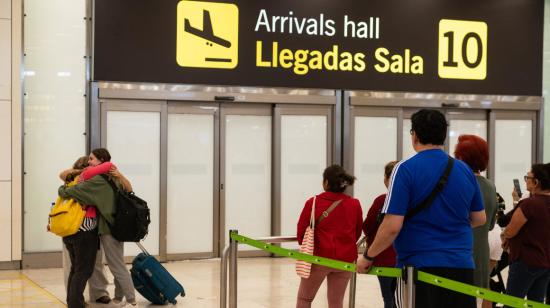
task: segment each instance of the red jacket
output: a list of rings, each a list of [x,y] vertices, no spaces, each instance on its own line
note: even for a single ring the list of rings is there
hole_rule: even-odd
[[[370,248],[374,240],[380,224],[377,223],[377,217],[381,210],[385,202],[386,194],[382,194],[375,199],[369,210],[366,218],[363,225],[363,230],[367,238],[367,244]],[[392,267],[396,267],[396,253],[392,245],[376,256],[373,265],[375,266]]]
[[[349,262],[354,262],[357,258],[357,249],[356,242],[361,237],[362,215],[362,210],[359,201],[343,193],[325,192],[318,195],[316,199],[315,216],[317,220],[323,212],[331,206],[334,201],[343,200],[321,223],[315,226],[315,238],[314,255]],[[313,201],[313,197],[306,201],[297,225],[297,234],[298,242],[301,244],[307,227],[309,224]]]

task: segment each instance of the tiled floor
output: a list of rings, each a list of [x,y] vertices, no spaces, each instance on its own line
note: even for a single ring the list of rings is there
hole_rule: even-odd
[[[294,272],[294,263],[291,259],[275,258],[240,258],[239,262],[238,289],[238,308],[289,307],[294,307],[297,288],[299,283],[299,279]],[[0,307],[44,307],[49,308],[64,307],[65,290],[63,284],[63,273],[61,268],[57,269],[38,269],[18,271],[0,271]],[[184,285],[187,295],[183,298],[179,298],[176,307],[201,308],[219,308],[219,259],[210,259],[167,263],[164,266]],[[383,307],[376,277],[368,275],[359,275],[356,308],[379,308]],[[326,300],[326,286],[323,285],[313,305],[320,308],[327,307]],[[144,299],[138,295],[138,307],[155,307]],[[113,306],[93,304],[89,307],[100,308],[107,308]],[[109,289],[112,295],[114,286],[110,284]],[[347,294],[344,307],[348,307]]]

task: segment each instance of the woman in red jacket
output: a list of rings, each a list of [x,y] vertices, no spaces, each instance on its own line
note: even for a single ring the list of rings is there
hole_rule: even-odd
[[[363,230],[367,239],[367,247],[373,243],[380,224],[382,220],[382,210],[387,194],[385,193],[375,199],[368,212],[363,225]],[[396,306],[395,300],[396,278],[377,276],[378,278],[384,303],[384,308],[395,308]],[[396,267],[396,253],[392,245],[391,245],[376,257],[373,263],[373,266],[384,267]],[[398,161],[391,161],[384,167],[384,183],[387,189],[389,185],[389,181],[393,170]]]
[[[323,171],[323,184],[324,192],[316,196],[315,207],[315,216],[316,222],[333,204],[337,204],[320,223],[315,225],[315,236],[314,255],[349,262],[355,262],[357,257],[357,249],[356,242],[361,237],[362,211],[359,200],[344,194],[346,187],[353,185],[356,177],[349,175],[340,165],[332,165]],[[326,277],[329,308],[342,308],[344,295],[347,285],[352,273],[313,264],[309,279],[301,279],[297,300],[296,308],[309,308],[320,286]],[[305,231],[309,224],[314,197],[306,201],[297,225],[297,231],[298,243],[302,243]]]

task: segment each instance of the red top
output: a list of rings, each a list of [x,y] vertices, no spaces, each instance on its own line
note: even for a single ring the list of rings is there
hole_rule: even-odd
[[[538,195],[536,194],[523,200],[518,204],[527,220],[520,230],[517,235],[509,240],[510,248],[510,254],[509,258],[510,262],[520,260],[527,265],[535,267],[550,268],[550,196],[544,195]]]
[[[334,201],[343,200],[321,223],[315,226],[314,249],[314,255],[349,262],[354,262],[357,258],[357,249],[356,242],[361,237],[362,210],[359,201],[343,193],[323,192],[316,197],[315,216],[316,221],[321,216],[322,212],[326,210],[332,205]],[[297,234],[298,242],[301,244],[307,227],[309,224],[313,201],[313,197],[306,201],[297,225]]]
[[[367,238],[368,247],[370,247],[374,241],[377,232],[379,227],[377,220],[378,214],[380,213],[383,206],[386,198],[386,194],[382,194],[375,199],[369,210],[366,218],[363,224],[363,231]],[[396,267],[396,253],[392,245],[391,245],[377,256],[376,255],[373,264],[374,266],[391,267]]]
[[[79,183],[90,179],[95,176],[108,173],[114,164],[110,162],[105,162],[95,166],[90,166],[84,169],[84,171],[80,174],[79,179]]]

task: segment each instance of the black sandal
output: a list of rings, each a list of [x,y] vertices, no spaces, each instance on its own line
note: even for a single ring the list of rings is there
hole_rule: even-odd
[[[96,303],[107,304],[111,302],[111,300],[109,296],[104,295],[99,298],[95,300]]]

